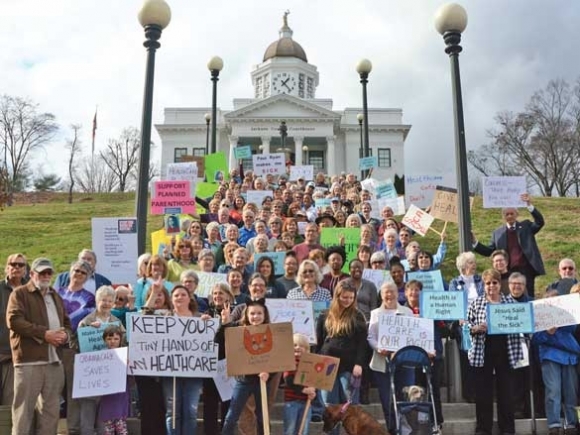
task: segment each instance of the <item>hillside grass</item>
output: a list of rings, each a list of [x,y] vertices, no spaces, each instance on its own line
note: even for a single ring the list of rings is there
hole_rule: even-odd
[[[53,194],[48,202],[35,204],[17,204],[0,211],[0,263],[4,264],[7,255],[17,252],[22,252],[30,259],[40,256],[46,256],[52,259],[58,271],[65,271],[81,249],[91,246],[91,217],[125,217],[134,215],[135,206],[134,193],[115,193],[113,194],[75,194],[73,205],[67,203],[67,194]],[[556,278],[558,261],[566,256],[575,259],[580,243],[580,204],[577,198],[534,198],[533,202],[545,217],[546,225],[536,237],[544,260],[547,275],[537,278],[536,289],[542,289]],[[501,222],[501,213],[499,209],[483,209],[481,198],[476,198],[472,211],[473,232],[480,241],[488,243],[492,232]],[[450,223],[447,227],[448,253],[442,268],[444,277],[447,281],[457,274],[455,266],[455,258],[458,252],[458,239],[457,226]],[[440,237],[432,231],[425,238],[414,236],[425,249],[435,252]],[[163,226],[162,216],[148,215],[148,232],[156,231]],[[489,259],[478,256],[478,271],[490,267]],[[531,214],[523,208],[520,212],[520,219],[529,219]],[[440,232],[443,227],[443,222],[436,220],[432,226]],[[151,239],[147,236],[147,248],[150,249]]]

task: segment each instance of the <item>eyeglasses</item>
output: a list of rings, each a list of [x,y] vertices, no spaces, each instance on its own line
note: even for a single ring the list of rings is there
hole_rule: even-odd
[[[78,269],[74,269],[73,272],[79,274],[87,275],[88,273],[85,271]]]
[[[10,266],[16,268],[22,268],[26,266],[26,264],[24,263],[13,262],[9,263]]]
[[[525,284],[521,282],[509,282],[509,285],[522,286],[526,285]]]
[[[564,266],[560,269],[565,270],[569,270],[573,271],[575,268],[571,266]]]
[[[488,281],[484,282],[484,284],[489,286],[490,285],[499,285],[499,282],[495,280],[491,281]]]
[[[53,275],[53,271],[51,270],[45,270],[37,273],[41,276],[45,275],[43,276],[51,276]]]
[[[313,274],[316,272],[312,269],[305,269],[304,271],[303,269],[303,274]]]

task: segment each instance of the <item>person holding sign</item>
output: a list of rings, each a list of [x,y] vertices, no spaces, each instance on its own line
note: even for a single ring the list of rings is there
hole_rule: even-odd
[[[495,373],[498,425],[501,433],[506,434],[515,434],[515,428],[512,379],[513,375],[513,370],[523,358],[522,348],[519,334],[493,335],[487,335],[487,304],[506,304],[515,303],[512,297],[504,295],[500,291],[501,275],[495,269],[488,269],[482,273],[485,294],[474,300],[469,306],[467,318],[471,333],[473,343],[468,355],[470,364],[473,368],[475,375],[476,416],[476,433],[490,435],[492,431],[493,419],[494,377]]]

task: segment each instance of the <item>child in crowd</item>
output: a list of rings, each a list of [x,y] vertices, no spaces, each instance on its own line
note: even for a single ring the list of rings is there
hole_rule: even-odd
[[[307,399],[313,400],[316,396],[316,390],[312,387],[305,387],[294,383],[294,379],[296,371],[288,371],[283,373],[285,383],[284,394],[284,435],[297,435],[298,433],[304,412]],[[297,367],[303,353],[309,353],[310,349],[308,339],[304,334],[293,334],[294,354]],[[311,409],[309,408],[305,426],[301,435],[308,435],[309,423],[311,419]]]
[[[128,435],[127,420],[129,405],[129,382],[127,379],[127,387],[124,392],[103,396],[101,397],[100,402],[98,418],[103,426],[104,435]],[[119,326],[114,325],[106,328],[103,334],[103,338],[109,349],[113,349],[121,347],[124,342],[124,336],[123,329]]]

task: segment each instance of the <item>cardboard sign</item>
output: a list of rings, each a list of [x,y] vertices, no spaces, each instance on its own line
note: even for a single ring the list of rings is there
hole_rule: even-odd
[[[192,214],[196,214],[196,207],[195,198],[191,197],[190,181],[156,181],[154,184],[154,192],[151,201],[151,214],[178,214],[183,213]]]
[[[107,348],[106,344],[103,338],[103,334],[106,328],[112,325],[120,326],[120,322],[113,322],[109,323],[103,323],[98,327],[89,326],[77,328],[77,334],[79,346],[80,353],[99,351]]]
[[[290,172],[289,181],[295,181],[299,179],[304,179],[305,181],[309,181],[314,179],[314,165],[305,165],[301,166],[290,166]]]
[[[213,341],[219,325],[218,319],[202,320],[196,317],[156,316],[139,315],[127,317],[127,328],[130,332],[129,353],[129,374],[134,375],[169,377],[212,377],[217,370],[218,352],[218,344]]]
[[[514,177],[484,177],[483,182],[483,208],[526,207],[526,203],[519,196],[527,192],[527,185],[525,176],[518,176]]]
[[[233,393],[233,391],[236,381],[235,377],[228,376],[227,371],[227,359],[223,359],[218,361],[217,366],[217,371],[214,375],[213,379],[217,390],[220,395],[221,400],[225,402],[231,400]]]
[[[458,223],[458,208],[459,200],[456,189],[441,186],[437,186],[434,195],[432,204],[429,212],[434,218],[450,222]],[[470,210],[473,206],[473,196],[470,196]]]
[[[403,347],[411,345],[419,346],[429,353],[435,353],[434,332],[434,320],[410,316],[401,316],[389,314],[380,314],[379,319],[378,336],[379,348],[385,350],[396,351]]]
[[[295,369],[295,363],[293,347],[293,329],[291,323],[273,323],[256,326],[230,327],[225,329],[225,342],[227,365],[227,375],[232,376],[255,374],[263,372],[273,373],[286,371]]]
[[[487,334],[493,335],[500,334],[525,334],[534,332],[534,314],[532,304],[528,302],[529,303],[487,304]]]
[[[420,309],[421,317],[429,319],[450,321],[459,320],[463,320],[466,318],[467,306],[467,294],[462,291],[435,291],[423,290],[420,294]]]
[[[404,215],[406,211],[405,204],[405,196],[400,196],[396,198],[381,198],[377,201],[379,213],[385,206],[389,206],[393,211],[395,216]]]
[[[431,215],[415,206],[416,205],[411,204],[407,212],[400,223],[410,228],[414,231],[422,236],[425,236],[434,219]]]
[[[442,275],[440,270],[433,270],[431,271],[423,271],[407,272],[407,282],[411,280],[416,280],[420,281],[423,285],[423,290],[441,291],[445,291]]]
[[[247,203],[252,203],[256,204],[260,209],[264,198],[269,197],[273,200],[274,196],[273,191],[269,190],[248,190],[246,198],[247,198]]]
[[[377,199],[385,198],[396,199],[397,197],[397,192],[393,183],[389,178],[386,182],[379,184],[375,187],[375,194]]]
[[[198,170],[196,162],[184,162],[180,163],[171,163],[167,164],[167,174],[164,181],[190,181],[190,197],[194,197],[196,190],[196,185],[198,178]]]
[[[80,398],[109,395],[126,391],[127,373],[127,347],[122,348],[101,350],[96,352],[82,353],[75,355],[73,379],[73,385],[72,398],[76,399]]]
[[[205,156],[205,166],[206,178],[208,182],[214,182],[219,183],[225,180],[229,180],[228,163],[224,152],[217,152]]]
[[[362,278],[374,283],[376,287],[379,294],[380,294],[380,290],[383,283],[388,282],[393,282],[390,272],[387,270],[373,269],[369,269],[365,268],[363,271]]]
[[[234,155],[236,160],[248,159],[252,157],[251,146],[247,145],[243,146],[236,146],[234,149]]]
[[[285,157],[285,153],[277,153],[273,154],[256,154],[252,156],[254,173],[255,175],[262,176],[269,174],[276,175],[282,175],[286,174]]]
[[[197,287],[195,293],[198,297],[210,298],[213,287],[218,283],[227,283],[227,274],[223,273],[200,272],[196,272],[199,278],[198,286]]]
[[[297,384],[322,390],[332,391],[338,371],[340,359],[329,356],[313,354],[314,353],[303,353],[300,358],[297,369],[295,374],[294,381]]]
[[[419,207],[428,207],[432,202],[436,186],[443,186],[456,187],[456,179],[453,172],[446,172],[448,173],[432,174],[405,174],[405,200],[406,204],[414,204]]]
[[[359,169],[362,170],[367,170],[378,167],[378,157],[376,156],[367,156],[369,157],[364,157],[359,159]]]
[[[135,263],[134,259],[138,257],[137,246],[137,219],[133,217],[128,217],[124,218],[91,218],[92,236],[92,248],[99,260],[98,270],[103,271],[113,284],[117,284],[134,282],[135,278]]]
[[[266,303],[269,313],[271,323],[281,323],[288,322],[292,324],[293,329],[293,333],[299,333],[308,337],[310,344],[316,344],[315,322],[313,316],[313,312],[312,301],[306,300],[293,300],[285,299],[267,298]]]
[[[320,240],[320,244],[324,247],[335,246],[340,245],[339,241],[343,236],[345,241],[344,246],[347,258],[342,269],[347,274],[349,270],[349,262],[357,257],[357,251],[360,244],[360,228],[322,228]]]
[[[577,293],[568,295],[546,298],[533,301],[534,323],[534,331],[537,332],[549,329],[553,327],[557,327],[580,324],[580,297]]]
[[[266,252],[264,253],[254,253],[254,270],[257,270],[257,263],[260,258],[265,257],[271,258],[274,263],[274,268],[273,275],[284,275],[285,271],[284,270],[284,261],[286,257],[286,252]]]

